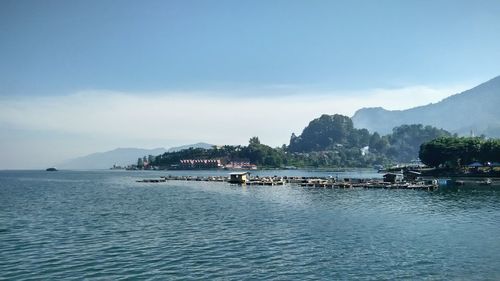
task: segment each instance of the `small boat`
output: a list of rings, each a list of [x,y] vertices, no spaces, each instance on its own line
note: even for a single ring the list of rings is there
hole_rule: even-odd
[[[478,182],[478,184],[484,186],[488,186],[492,184],[492,180],[488,178],[489,179],[486,179],[482,181]]]
[[[54,167],[49,167],[51,168],[47,168],[46,171],[59,171]]]

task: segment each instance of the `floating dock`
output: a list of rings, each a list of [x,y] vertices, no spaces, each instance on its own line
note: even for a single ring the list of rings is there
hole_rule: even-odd
[[[264,186],[276,186],[289,185],[310,188],[341,189],[357,188],[390,189],[400,189],[423,190],[436,190],[440,187],[436,181],[415,181],[409,182],[405,181],[399,182],[385,182],[381,179],[353,179],[349,178],[341,179],[330,177],[283,177],[275,176],[265,177],[253,176],[241,185]],[[188,181],[211,182],[217,182],[230,183],[230,176],[209,176],[205,177],[199,176],[175,176],[169,175],[164,176],[159,179],[146,179],[136,181],[143,183],[157,183],[171,181]]]

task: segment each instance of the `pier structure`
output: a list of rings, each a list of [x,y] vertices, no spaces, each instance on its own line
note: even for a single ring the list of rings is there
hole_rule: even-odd
[[[235,178],[230,176],[177,176],[169,175],[160,177],[160,179],[146,179],[137,181],[144,183],[155,183],[171,181],[190,181],[213,182],[218,182],[232,184],[258,186],[280,186],[284,185],[299,186],[305,188],[347,189],[351,188],[384,189],[401,189],[424,190],[437,190],[439,186],[436,180],[405,181],[391,182],[380,179],[356,179],[348,178],[340,179],[332,177],[307,177],[285,176],[267,176],[263,177],[255,176],[248,176],[243,180],[235,181]]]

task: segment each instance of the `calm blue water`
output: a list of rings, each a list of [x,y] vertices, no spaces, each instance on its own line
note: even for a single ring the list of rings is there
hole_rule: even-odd
[[[178,182],[155,184],[135,183],[136,179],[151,178],[167,174],[163,172],[126,172],[122,171],[74,172],[2,171],[0,175],[0,280],[19,280],[100,279],[105,280],[138,279],[165,280],[215,279],[232,280],[354,280],[410,279],[443,280],[500,280],[500,192],[491,189],[436,192],[401,190],[329,190],[294,187],[249,187],[233,186],[222,183]],[[347,172],[371,177],[367,172]],[[308,174],[302,170],[292,172]]]

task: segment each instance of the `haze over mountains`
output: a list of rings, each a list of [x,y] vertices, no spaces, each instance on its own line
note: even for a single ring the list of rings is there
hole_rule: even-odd
[[[394,128],[406,124],[418,124],[429,125],[462,135],[469,135],[471,131],[478,135],[483,134],[489,137],[500,137],[500,75],[469,90],[456,94],[436,103],[404,110],[387,110],[380,107],[370,108],[363,108],[357,111],[352,118],[353,123],[355,128],[365,128],[372,132],[377,132],[382,135],[390,134]],[[189,148],[211,148],[213,144],[203,143],[198,143],[166,149],[162,148],[151,149],[129,148],[118,148],[111,151],[92,154],[67,161],[58,165],[59,168],[68,169],[107,169],[115,165],[125,166],[135,163],[139,157],[150,155],[157,155]]]
[[[471,131],[478,135],[483,134],[489,137],[500,137],[500,75],[469,90],[463,92],[449,97],[437,103],[413,108],[405,110],[386,110],[380,107],[370,108],[364,108],[357,111],[352,118],[355,128],[365,128],[372,132],[377,132],[381,134],[386,134],[391,133],[393,128],[405,124],[418,124],[429,125],[444,129],[460,135],[469,135]]]
[[[199,143],[193,144],[169,148],[171,149],[159,148],[152,149],[130,148],[118,148],[110,151],[95,153],[69,160],[57,165],[58,168],[67,169],[108,169],[114,165],[121,166],[126,166],[131,164],[135,164],[138,158],[149,155],[157,156],[166,152],[173,152],[178,151],[192,147],[195,148],[211,148],[213,144],[203,143]]]
[[[192,144],[180,146],[168,148],[167,152],[175,152],[180,151],[185,149],[194,148],[200,148],[209,149],[213,147],[214,145],[212,144],[201,142],[193,144]],[[152,154],[156,156],[158,154]]]

